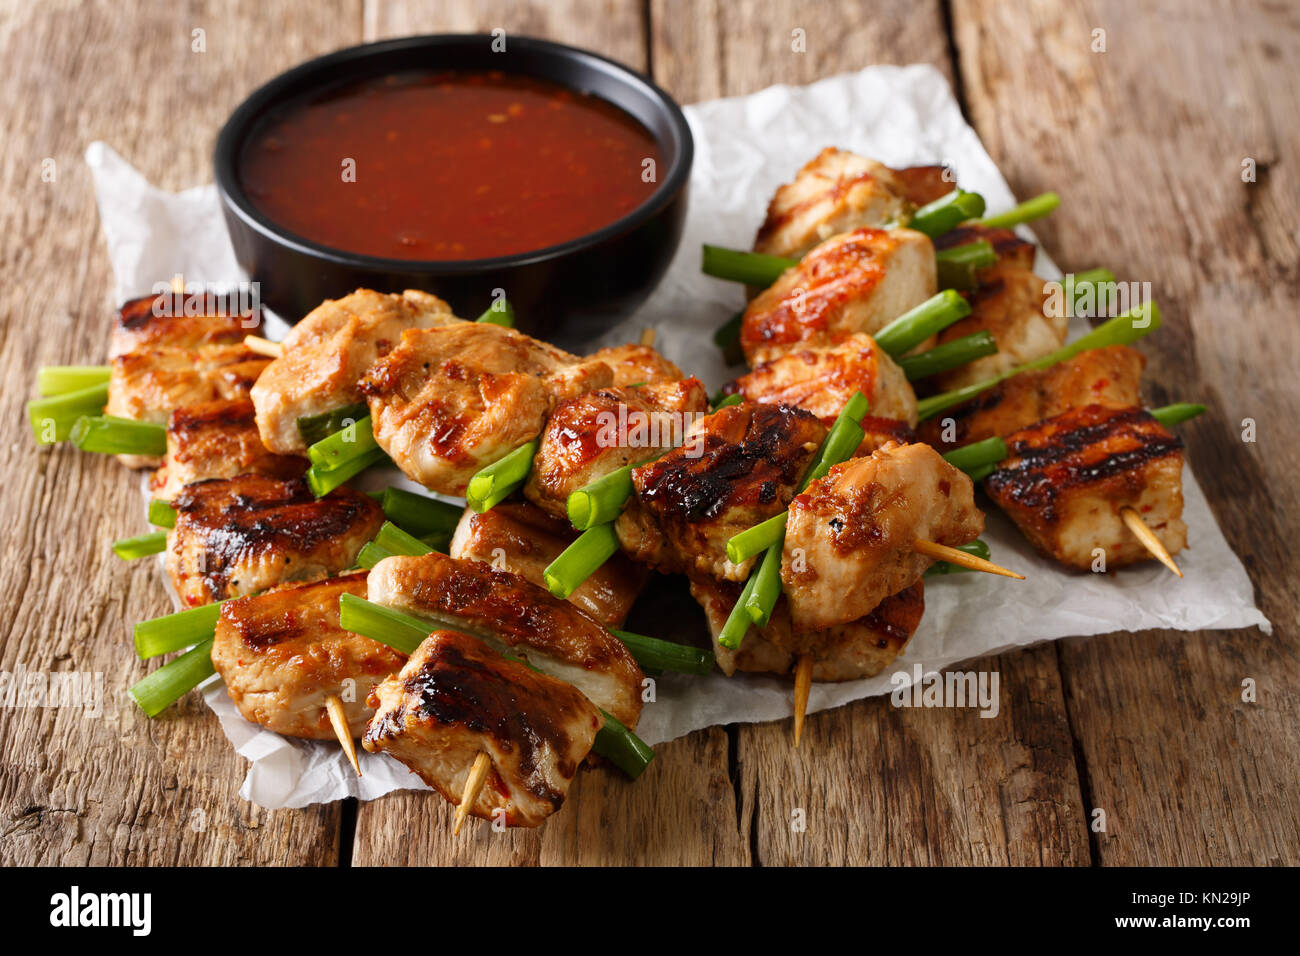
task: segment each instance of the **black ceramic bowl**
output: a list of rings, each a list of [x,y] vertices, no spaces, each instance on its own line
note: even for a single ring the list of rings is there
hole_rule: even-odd
[[[491,302],[494,289],[504,289],[517,314],[519,329],[572,346],[604,330],[638,306],[660,280],[678,245],[684,221],[694,141],[677,103],[648,79],[615,62],[583,50],[533,38],[509,36],[505,54],[492,52],[490,35],[437,35],[396,39],[345,49],[301,64],[260,87],[234,111],[220,133],[215,150],[215,177],[237,260],[250,279],[259,283],[260,301],[289,321],[296,321],[327,298],[336,298],[362,286],[390,293],[413,287],[444,297],[461,316],[475,316]],[[246,139],[269,111],[342,85],[405,70],[446,69],[497,69],[542,78],[615,104],[642,124],[656,140],[664,156],[660,186],[645,203],[609,226],[574,240],[531,252],[489,259],[450,261],[415,261],[374,257],[331,248],[289,232],[256,209],[240,185],[236,166]]]

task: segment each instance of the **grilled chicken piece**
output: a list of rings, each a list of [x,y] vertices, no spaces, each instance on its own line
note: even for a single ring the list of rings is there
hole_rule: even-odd
[[[902,445],[915,443],[918,439],[915,431],[903,421],[867,415],[863,417],[860,424],[864,431],[864,437],[855,453],[852,457],[856,458],[868,456],[877,449],[891,442]]]
[[[642,385],[667,384],[681,380],[686,377],[679,367],[665,358],[651,346],[635,344],[600,349],[591,355],[589,359],[603,362],[610,367],[613,373],[612,385],[619,387],[629,387]]]
[[[244,474],[259,474],[281,479],[297,478],[303,474],[309,464],[305,459],[272,454],[262,444],[256,422],[255,410],[251,401],[245,399],[232,401],[216,401],[181,407],[172,412],[167,426],[167,453],[163,464],[151,481],[152,496],[165,501],[171,501],[185,485],[198,481],[216,478],[231,478]]]
[[[400,673],[382,682],[371,698],[376,711],[366,730],[362,745],[369,751],[390,753],[450,802],[459,804],[470,769],[479,753],[489,754],[492,769],[469,813],[490,820],[495,811],[503,811],[506,825],[536,827],[560,807],[582,760],[586,757],[605,718],[575,687],[502,657],[474,637],[442,630],[432,633],[416,650]]]
[[[374,366],[359,385],[369,403],[375,439],[409,478],[438,493],[463,495],[469,480],[477,471],[537,436],[556,402],[610,385],[613,371],[602,361],[579,358],[518,332],[488,323],[458,323],[437,328],[404,332],[400,345]]]
[[[219,303],[216,309],[204,308],[196,315],[192,298],[171,292],[137,298],[126,302],[118,313],[110,341],[109,355],[110,359],[141,349],[163,347],[192,349],[205,345],[241,343],[246,336],[260,334],[262,326],[260,312],[231,310]]]
[[[325,740],[336,740],[324,698],[332,694],[341,700],[352,737],[361,737],[372,711],[365,701],[381,680],[403,667],[405,656],[378,642],[339,628],[339,597],[346,592],[363,598],[366,592],[365,571],[319,582],[283,587],[259,595],[242,597],[222,605],[215,632],[211,658],[237,708],[246,719],[286,736]]]
[[[845,681],[875,676],[901,654],[918,626],[924,610],[924,589],[921,581],[883,600],[880,605],[858,620],[817,631],[801,632],[792,629],[787,601],[780,598],[766,627],[752,627],[738,650],[728,650],[716,641],[744,585],[736,582],[693,580],[690,585],[692,595],[703,607],[714,643],[715,659],[729,677],[737,671],[789,675],[800,656],[813,655],[813,681]]]
[[[543,570],[578,537],[568,522],[554,518],[532,505],[524,502],[504,502],[481,514],[467,507],[450,544],[449,553],[452,558],[485,562],[500,570],[513,572],[540,587],[546,587]],[[623,555],[615,553],[567,599],[608,627],[621,627],[645,582],[647,572]]]
[[[861,229],[839,235],[820,244],[749,303],[742,320],[740,342],[749,364],[755,367],[797,347],[822,348],[838,344],[856,333],[875,334],[900,315],[935,295],[937,283],[934,249],[929,238],[920,232],[902,228],[893,230]]]
[[[1133,507],[1171,553],[1176,555],[1186,544],[1186,526],[1181,517],[1183,505],[1181,482],[1183,459],[1182,442],[1142,409],[1090,405],[1070,410],[1005,437],[1011,455],[986,480],[985,489],[1041,553],[1073,568],[1091,569],[1096,548],[1104,549],[1106,567],[1119,567],[1153,557],[1119,517],[1122,507]]]
[[[172,502],[177,514],[176,525],[168,534],[166,565],[181,602],[191,607],[258,592],[282,583],[316,580],[354,567],[361,547],[374,536],[385,519],[381,507],[369,497],[344,486],[317,500],[303,479],[280,480],[261,475],[245,475],[234,478],[203,481],[186,486]]]
[[[573,604],[557,598],[515,573],[495,570],[483,562],[458,560],[434,552],[420,557],[393,556],[380,561],[369,574],[368,600],[430,621],[432,626],[449,627],[479,638],[546,673],[576,686],[587,698],[630,728],[635,728],[641,709],[641,670],[624,645],[602,625]]]
[[[1094,404],[1110,407],[1132,407],[1140,404],[1140,379],[1147,360],[1141,353],[1127,346],[1118,345],[1084,351],[1075,357],[1045,369],[1024,372],[1007,379],[971,400],[946,410],[923,424],[920,429],[922,440],[944,451],[995,436],[1003,436],[1078,406]]]
[[[165,425],[174,409],[210,401],[245,399],[270,360],[239,344],[213,344],[189,348],[163,346],[142,348],[113,358],[110,364],[109,394],[105,409],[107,415]],[[118,459],[131,468],[157,467],[161,461],[153,456],[119,455]]]
[[[373,364],[396,346],[404,330],[429,328],[458,322],[447,303],[427,293],[412,290],[390,295],[362,289],[337,300],[327,300],[298,322],[282,342],[283,354],[271,364],[252,392],[263,442],[273,451],[282,454],[305,454],[306,446],[297,428],[297,420],[364,401],[356,383]]]
[[[816,630],[853,621],[869,613],[887,597],[915,583],[935,560],[912,550],[917,538],[956,547],[974,540],[984,529],[984,516],[974,505],[972,481],[925,444],[899,446],[887,444],[868,456],[837,465],[791,502],[782,560],[782,580],[796,630]]]
[[[681,445],[692,422],[708,410],[708,398],[702,382],[693,378],[635,388],[619,387],[604,388],[560,402],[550,414],[524,490],[525,497],[552,515],[567,521],[567,498],[576,490],[629,464],[638,464],[655,459],[669,449]]]
[[[959,231],[973,234],[966,239],[986,238],[993,242],[1000,258],[994,265],[979,272],[978,285],[968,296],[971,314],[943,330],[937,339],[940,345],[980,331],[989,331],[997,343],[997,352],[935,376],[935,384],[943,392],[985,380],[1054,351],[1064,344],[1068,328],[1068,314],[1052,315],[1046,281],[1032,272],[1033,247],[1006,230],[981,230],[975,226]]]
[[[879,416],[901,420],[914,427],[917,421],[917,398],[901,368],[866,333],[856,333],[836,345],[818,348],[797,348],[760,365],[725,388],[728,393],[738,392],[747,399],[763,403],[792,405],[811,412],[830,426],[856,391],[868,398],[870,411]]]
[[[615,524],[622,549],[634,559],[660,570],[744,581],[757,558],[734,564],[726,558],[725,543],[735,534],[786,509],[826,435],[826,429],[811,413],[793,407],[748,402],[724,408],[697,421],[688,432],[685,445],[633,471],[634,496]]]
[[[781,186],[774,194],[753,245],[756,252],[798,259],[818,243],[838,234],[865,227],[879,228],[908,219],[915,208],[952,192],[956,183],[945,182],[941,165],[895,170],[867,158],[829,146],[800,170],[793,182]]]

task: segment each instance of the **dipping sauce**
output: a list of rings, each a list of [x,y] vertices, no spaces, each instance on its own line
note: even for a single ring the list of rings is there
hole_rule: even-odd
[[[321,98],[291,105],[264,120],[248,139],[239,163],[240,182],[253,204],[271,220],[305,238],[344,251],[405,260],[463,260],[495,257],[537,250],[589,234],[620,219],[647,200],[657,188],[663,154],[648,130],[615,106],[544,80],[501,72],[441,71],[392,75],[341,88]]]

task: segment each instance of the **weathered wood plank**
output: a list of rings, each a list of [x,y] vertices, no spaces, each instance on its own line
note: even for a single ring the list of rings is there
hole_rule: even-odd
[[[103,674],[103,718],[91,720],[72,708],[0,709],[0,859],[9,864],[120,865],[271,863],[333,863],[337,858],[338,806],[272,813],[250,806],[235,795],[248,765],[236,755],[196,695],[159,721],[146,720],[125,693],[145,672],[130,645],[130,623],[171,610],[152,561],[128,565],[109,553],[109,540],[144,530],[139,478],[111,460],[66,449],[39,450],[31,440],[22,403],[34,394],[34,370],[40,364],[103,362],[109,325],[112,285],[83,150],[94,139],[105,139],[162,186],[180,188],[211,180],[210,152],[218,125],[248,89],[294,62],[353,40],[361,33],[359,3],[192,4],[181,7],[160,0],[123,9],[108,4],[6,5],[0,38],[6,68],[1,78],[0,179],[7,200],[0,209],[0,257],[7,280],[0,294],[1,445],[9,450],[8,478],[0,492],[0,512],[5,515],[4,561],[0,565],[0,667],[11,674],[73,671]],[[205,30],[206,53],[191,52],[194,29]],[[55,182],[42,182],[44,159],[54,160]]]
[[[1299,450],[1292,440],[1300,409],[1293,371],[1300,338],[1293,318],[1300,303],[1300,252],[1294,226],[1300,211],[1300,183],[1284,171],[1300,147],[1293,105],[1299,92],[1300,12],[1284,3],[1135,4],[1114,0],[1008,5],[982,0],[957,0],[952,14],[970,113],[988,148],[1021,195],[1057,188],[1066,203],[1039,231],[1065,268],[1110,265],[1123,280],[1149,281],[1166,314],[1165,328],[1145,342],[1152,403],[1188,399],[1211,405],[1211,414],[1181,429],[1192,464],[1229,541],[1243,557],[1276,632],[1119,635],[1065,643],[1061,649],[1067,704],[1087,770],[1090,806],[1107,811],[1107,830],[1096,835],[1100,861],[1107,864],[1295,863],[1300,857],[1300,827],[1293,796],[1300,784],[1300,666],[1296,649],[1300,567],[1289,544],[1300,534]],[[1258,443],[1242,443],[1243,419],[1257,422]],[[1258,683],[1258,703],[1242,702],[1242,681]],[[1243,182],[1243,161],[1255,162],[1256,182]],[[1094,51],[1095,30],[1105,30],[1105,52]]]
[[[737,728],[742,820],[752,820],[758,861],[765,864],[962,863],[1088,863],[1088,842],[1054,652],[1044,649],[978,662],[971,667],[1001,672],[1002,714],[986,721],[965,710],[898,711],[885,700],[867,701],[810,718],[802,748],[793,749],[789,722]],[[650,7],[655,79],[684,101],[748,93],[775,83],[802,83],[876,63],[930,62],[951,75],[943,16],[938,3],[728,3],[708,6],[658,0]],[[802,29],[807,52],[794,52],[791,37]],[[792,827],[794,809],[803,809],[807,831]],[[810,143],[809,158],[825,144]]]

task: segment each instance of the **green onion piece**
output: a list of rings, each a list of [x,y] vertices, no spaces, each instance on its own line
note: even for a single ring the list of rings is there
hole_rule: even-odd
[[[222,602],[192,608],[161,617],[139,622],[133,628],[135,650],[142,660],[180,650],[212,638]]]
[[[1208,409],[1204,404],[1185,403],[1178,403],[1151,410],[1150,415],[1167,428],[1174,426],[1202,414]]]
[[[740,282],[747,285],[765,288],[773,284],[782,273],[798,264],[798,260],[704,244],[702,259],[702,270],[705,274],[718,278]]]
[[[482,323],[492,324],[507,328],[514,328],[516,323],[516,316],[512,306],[507,298],[496,300],[480,315],[476,321]]]
[[[413,616],[374,604],[347,593],[340,595],[340,627],[385,644],[407,655],[411,655],[436,628]],[[653,758],[653,750],[613,717],[602,710],[606,723],[597,736],[592,750],[609,759],[634,780]]]
[[[936,252],[936,263],[939,288],[967,291],[977,288],[978,283],[978,271],[996,264],[997,256],[991,243],[982,239]]]
[[[997,436],[973,443],[943,454],[944,459],[957,468],[969,474],[972,470],[1003,461],[1008,455],[1008,449],[1003,439]]]
[[[510,495],[525,482],[531,469],[533,459],[541,440],[536,438],[514,450],[501,459],[481,469],[470,480],[467,490],[467,503],[476,511],[482,513],[490,509]]]
[[[364,403],[354,403],[323,413],[299,418],[296,423],[300,435],[307,446],[311,446],[337,432],[348,425],[368,415],[368,406]]]
[[[973,467],[967,470],[966,473],[973,483],[977,484],[982,481],[998,469],[998,463],[988,463],[983,465]]]
[[[716,346],[722,351],[724,359],[728,365],[737,365],[743,363],[744,357],[740,342],[740,336],[744,314],[744,310],[739,310],[714,333],[713,340]]]
[[[454,531],[462,514],[463,508],[433,498],[390,486],[382,494],[381,505],[388,520],[418,537],[439,536],[450,536]]]
[[[637,779],[654,758],[654,750],[613,716],[601,710],[606,722],[594,739],[592,750],[607,759],[633,780]]]
[[[1054,192],[1046,192],[1023,202],[1003,213],[987,217],[979,221],[979,225],[988,228],[1011,228],[1024,223],[1044,217],[1054,211],[1060,205],[1060,197]]]
[[[45,366],[38,369],[38,391],[41,396],[56,396],[79,391],[108,383],[111,371],[109,366]]]
[[[1042,369],[1071,358],[1086,350],[1116,345],[1129,345],[1161,326],[1161,311],[1154,301],[1148,303],[1105,322],[1074,342],[1043,357],[986,380],[948,392],[928,397],[917,403],[919,420],[929,419],[948,408],[966,401],[991,388],[1008,378],[1025,371]]]
[[[939,561],[932,565],[923,575],[927,577],[967,572],[971,570],[960,565],[956,565],[945,561]],[[990,552],[988,545],[982,540],[978,539],[963,545],[957,545],[957,549],[985,560],[989,560]]]
[[[179,657],[150,674],[129,689],[129,693],[148,716],[154,717],[216,672],[210,657],[213,641],[210,637]]]
[[[723,398],[712,406],[711,412],[716,412],[724,408],[740,404],[744,401],[744,396],[738,392]]]
[[[160,424],[108,416],[86,416],[79,419],[74,425],[69,436],[73,444],[82,451],[97,453],[160,456],[166,454],[166,427]]]
[[[376,448],[363,455],[350,460],[336,468],[322,470],[314,466],[307,471],[306,480],[314,495],[318,498],[323,497],[347,481],[369,468],[384,461],[387,457],[382,449]]]
[[[35,440],[41,444],[51,444],[69,439],[74,426],[79,419],[101,413],[108,399],[108,383],[102,383],[84,389],[29,401],[26,406],[29,420]]]
[[[566,599],[593,573],[618,550],[618,540],[611,523],[593,525],[585,531],[545,568],[543,573],[547,588],[556,597]]]
[[[116,540],[112,545],[113,552],[120,558],[126,560],[132,560],[151,555],[160,553],[166,549],[167,531],[155,531],[129,538]]]
[[[753,593],[758,572],[757,568],[749,577],[717,638],[718,645],[733,650],[739,648],[749,629],[754,623],[747,609],[748,602]]]
[[[369,570],[385,558],[397,555],[410,556],[419,556],[427,554],[436,549],[424,541],[408,533],[390,522],[385,522],[373,540],[365,545],[358,554],[358,565]]]
[[[574,528],[585,532],[597,525],[613,521],[619,515],[634,489],[631,473],[635,466],[629,464],[571,493],[566,502],[568,516]]]
[[[151,499],[148,508],[148,522],[155,527],[170,528],[175,526],[177,516],[174,507],[168,502],[158,499]]]
[[[970,314],[971,306],[957,291],[946,289],[900,316],[873,337],[878,346],[893,358],[901,356],[928,338]]]
[[[994,354],[998,351],[996,340],[986,329],[950,341],[918,354],[901,358],[897,362],[910,382],[935,375],[968,364],[974,360]]]
[[[324,471],[344,466],[350,461],[366,454],[379,447],[373,435],[371,416],[366,415],[309,447],[308,456],[316,469]]]
[[[726,543],[726,553],[729,561],[736,565],[751,557],[766,551],[782,542],[789,514],[787,509],[731,537]]]
[[[755,625],[761,627],[766,626],[782,591],[782,582],[780,573],[783,545],[783,541],[768,548],[753,577],[754,586],[745,603],[745,608]]]
[[[908,224],[909,228],[924,233],[933,238],[948,232],[961,223],[983,215],[985,208],[985,202],[981,194],[954,189],[954,191],[917,210]]]
[[[715,663],[714,655],[708,650],[611,628],[612,633],[623,642],[643,669],[705,675],[711,672]]]

